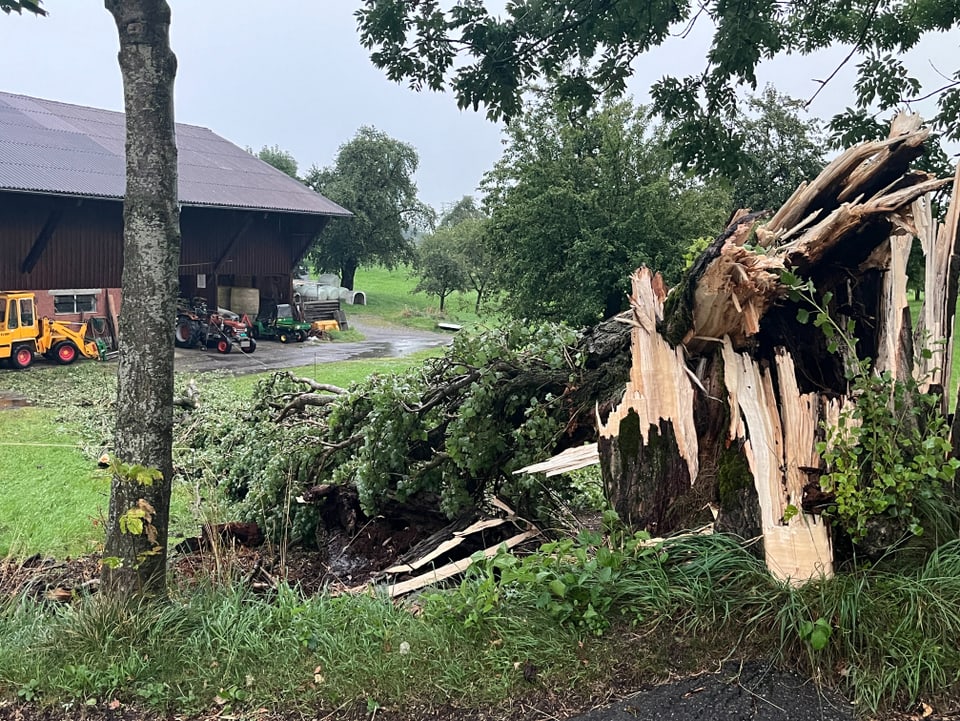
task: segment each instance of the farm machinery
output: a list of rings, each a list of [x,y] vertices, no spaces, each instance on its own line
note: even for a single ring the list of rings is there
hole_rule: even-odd
[[[254,338],[274,339],[284,343],[293,341],[302,342],[306,340],[311,331],[312,325],[295,318],[292,306],[288,304],[276,304],[271,302],[261,305],[261,312],[251,327]]]
[[[235,346],[245,353],[253,353],[257,345],[256,340],[250,336],[247,324],[240,320],[236,315],[220,309],[216,312],[208,311],[206,299],[195,298],[190,301],[182,299],[178,302],[178,310],[175,326],[175,346],[185,348],[214,348],[221,353],[230,353]]]
[[[86,322],[73,323],[37,317],[35,293],[29,292],[1,292],[0,297],[0,362],[4,362],[16,369],[24,369],[32,364],[37,353],[62,365],[72,364],[79,355],[89,358],[103,360],[106,356],[106,345],[101,341],[88,340],[86,336],[88,327]]]

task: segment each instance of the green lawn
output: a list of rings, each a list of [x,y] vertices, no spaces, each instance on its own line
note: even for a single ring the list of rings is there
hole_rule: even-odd
[[[77,431],[58,420],[59,411],[51,408],[21,408],[1,411],[3,432],[0,444],[0,476],[3,480],[3,489],[0,493],[0,556],[25,556],[37,553],[58,557],[81,555],[95,550],[103,541],[101,520],[108,508],[110,480],[108,476],[96,467],[96,463],[81,452]]]
[[[475,313],[476,293],[455,293],[446,299],[444,312],[440,313],[438,298],[421,293],[411,293],[418,281],[409,266],[402,266],[392,270],[379,266],[358,268],[355,279],[355,289],[366,293],[367,306],[345,306],[346,316],[378,317],[390,322],[425,329],[435,329],[437,322],[444,321],[470,325],[480,322],[482,318]]]

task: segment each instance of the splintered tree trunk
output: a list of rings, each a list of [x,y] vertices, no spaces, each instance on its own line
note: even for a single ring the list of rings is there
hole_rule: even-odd
[[[928,135],[914,115],[897,118],[888,140],[860,145],[839,156],[811,183],[802,185],[770,221],[741,211],[724,234],[712,243],[668,296],[659,277],[642,268],[633,277],[630,377],[620,402],[599,409],[599,453],[609,499],[624,519],[660,535],[691,527],[706,504],[716,512],[718,527],[748,536],[761,535],[767,564],[774,575],[797,583],[832,573],[831,534],[819,515],[821,460],[815,447],[846,405],[856,401],[849,395],[849,370],[862,358],[872,358],[874,372],[888,370],[901,380],[914,371],[909,309],[906,300],[905,267],[912,237],[931,224],[920,217],[930,193],[950,183],[909,169]],[[939,310],[925,310],[925,327],[952,348],[950,328],[957,287],[956,238],[960,203],[955,186],[951,209],[935,263],[930,260],[933,234],[923,241],[928,254],[927,297]],[[849,324],[857,347],[831,348],[821,327],[824,308],[845,333]],[[792,295],[786,272],[812,281],[818,307]],[[946,351],[927,369],[943,387],[950,383]]]
[[[172,474],[173,332],[171,319],[175,316],[180,245],[173,90],[177,62],[169,46],[170,8],[165,0],[105,0],[118,28],[126,114],[126,189],[124,201],[124,239],[123,304],[120,319],[120,349],[115,453],[118,461],[112,481],[103,571],[103,591],[119,598],[164,593],[170,489]],[[131,466],[139,466],[159,470],[159,480]]]

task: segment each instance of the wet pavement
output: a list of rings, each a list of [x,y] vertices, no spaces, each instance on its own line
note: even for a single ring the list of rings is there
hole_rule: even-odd
[[[284,344],[271,340],[260,340],[254,353],[243,353],[237,348],[225,355],[213,350],[175,348],[175,370],[185,372],[226,371],[237,375],[348,360],[399,357],[421,350],[450,344],[453,333],[432,332],[396,326],[388,326],[350,319],[351,327],[365,335],[365,340],[354,342],[335,342],[310,339],[301,343]]]
[[[744,663],[727,662],[719,669],[650,688],[604,708],[594,710],[569,721],[853,721],[856,717],[853,706],[839,695],[816,687],[815,683],[788,672],[777,671],[770,665],[756,660]]]

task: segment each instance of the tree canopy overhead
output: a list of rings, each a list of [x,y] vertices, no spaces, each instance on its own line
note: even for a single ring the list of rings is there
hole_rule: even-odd
[[[43,0],[0,0],[0,10],[7,14],[14,12],[21,14],[25,11],[39,15],[47,15],[46,11],[41,6]]]
[[[856,108],[847,111],[845,130],[865,127],[867,108],[886,109],[938,90],[939,115],[932,121],[948,138],[960,139],[960,70],[945,78],[942,89],[923,88],[897,56],[915,46],[924,35],[956,28],[960,22],[960,4],[953,0],[824,0],[812,3],[807,0],[706,0],[700,4],[682,0],[554,0],[515,0],[507,3],[502,15],[494,15],[482,0],[460,0],[448,8],[436,0],[366,0],[357,15],[362,44],[371,50],[371,59],[395,81],[407,81],[414,89],[452,90],[460,107],[486,108],[489,117],[511,119],[521,112],[522,94],[534,81],[547,80],[563,97],[588,107],[606,93],[623,93],[634,60],[673,34],[684,34],[695,22],[712,22],[715,29],[702,74],[663,78],[651,89],[658,111],[686,134],[702,139],[697,152],[689,161],[729,171],[737,160],[741,135],[720,122],[735,112],[740,87],[756,88],[756,69],[763,61],[781,53],[808,55],[837,44],[852,48],[851,57],[859,57]]]

